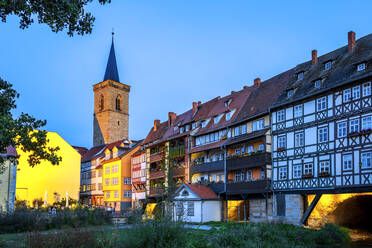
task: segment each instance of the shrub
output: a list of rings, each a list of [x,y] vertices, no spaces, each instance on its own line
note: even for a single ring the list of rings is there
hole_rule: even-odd
[[[97,233],[91,230],[68,229],[64,231],[56,233],[57,232],[51,233],[43,234],[39,232],[33,232],[28,234],[25,239],[25,246],[31,248],[47,248],[52,247],[65,248],[83,248],[87,247],[92,248],[99,247],[97,237]]]
[[[112,222],[110,214],[100,209],[91,210],[79,208],[75,210],[69,210],[69,209],[57,211],[55,215],[51,215],[46,212],[22,210],[13,212],[15,213],[0,214],[0,233],[10,233],[32,231],[41,231],[51,229],[58,229],[66,227],[81,227],[89,225],[96,225],[111,224]]]
[[[342,245],[347,244],[351,241],[351,239],[348,233],[345,229],[339,227],[333,224],[327,223],[323,228],[316,232],[316,243],[320,245],[331,245],[338,246]]]

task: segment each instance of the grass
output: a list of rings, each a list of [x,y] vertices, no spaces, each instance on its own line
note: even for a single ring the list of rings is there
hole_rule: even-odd
[[[171,247],[190,248],[217,248],[228,247],[232,248],[239,247],[297,247],[341,247],[345,246],[349,243],[350,239],[346,231],[334,225],[330,224],[319,230],[313,230],[291,225],[277,224],[227,223],[208,223],[217,227],[209,231],[203,230],[186,229],[183,225],[165,221],[147,221],[149,222],[134,225],[130,228],[117,228],[113,226],[92,227],[88,227],[72,229],[59,229],[42,232],[11,234],[6,234],[0,235],[0,247],[16,247],[14,248],[32,247],[67,247],[72,248],[77,247],[81,248],[86,247],[94,248],[109,247],[139,247],[144,248],[148,247],[155,248]]]

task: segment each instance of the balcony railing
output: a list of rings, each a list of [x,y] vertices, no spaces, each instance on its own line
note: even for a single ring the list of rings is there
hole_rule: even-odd
[[[176,177],[184,176],[185,174],[185,169],[184,167],[181,167],[177,168],[173,168],[169,169],[171,170],[173,175],[171,176]]]
[[[250,181],[240,182],[231,182],[227,183],[226,187],[228,195],[229,194],[245,194],[264,193],[270,191],[271,180],[269,179],[265,179],[263,180]]]
[[[164,189],[162,188],[150,188],[150,193],[149,191],[150,196],[154,197],[155,196],[159,196],[163,194],[164,193]]]
[[[190,166],[190,172],[191,174],[208,172],[217,171],[223,171],[224,169],[224,161],[222,160],[219,161],[211,162],[194,165]]]
[[[185,154],[185,147],[183,146],[179,146],[177,147],[170,147],[169,152],[169,158],[171,159],[184,156]]]
[[[271,164],[271,154],[266,152],[262,152],[258,153],[245,156],[234,157],[230,158],[227,159],[227,170],[229,171],[247,168],[251,168],[259,166],[265,166],[263,165]]]
[[[163,170],[158,170],[156,171],[150,171],[150,179],[153,179],[165,177],[165,174]]]
[[[164,151],[160,152],[150,155],[150,163],[159,161],[163,159],[164,157],[164,152],[162,152]]]

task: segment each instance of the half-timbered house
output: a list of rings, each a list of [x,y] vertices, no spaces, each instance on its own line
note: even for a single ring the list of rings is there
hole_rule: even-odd
[[[372,34],[355,40],[355,32],[348,32],[348,45],[319,57],[316,50],[312,50],[312,59],[295,67],[294,73],[289,80],[286,89],[282,93],[275,105],[271,109],[271,114],[273,141],[273,178],[272,187],[275,196],[274,207],[276,216],[290,222],[297,223],[304,223],[319,199],[322,193],[372,192],[371,131],[372,125],[371,102],[372,56]],[[308,208],[306,200],[308,194],[317,194]]]

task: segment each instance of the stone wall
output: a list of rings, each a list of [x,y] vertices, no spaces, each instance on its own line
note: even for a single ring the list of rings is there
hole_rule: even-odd
[[[129,96],[130,86],[120,83],[108,80],[107,80],[93,86],[94,94],[94,104],[93,141],[94,146],[104,143],[111,143],[119,140],[128,138],[129,122]],[[121,100],[120,106],[120,110],[116,110],[116,99],[119,95]],[[103,111],[100,106],[102,96],[103,97]]]
[[[266,222],[268,219],[266,213],[266,199],[251,199],[253,200],[249,200],[249,220],[252,222]],[[272,197],[271,197],[267,199],[267,211],[268,217],[272,217],[273,213],[273,202]]]

